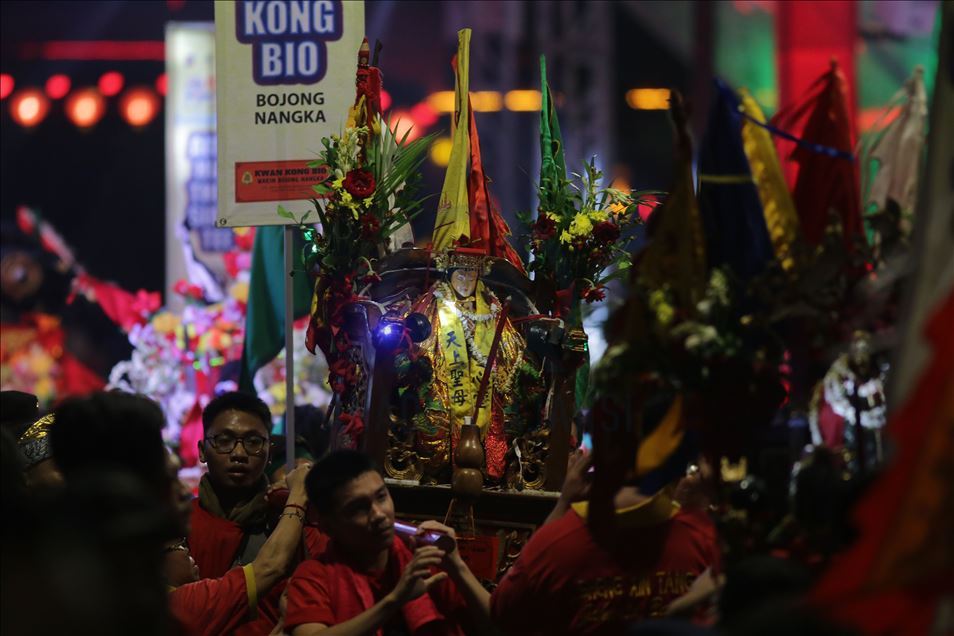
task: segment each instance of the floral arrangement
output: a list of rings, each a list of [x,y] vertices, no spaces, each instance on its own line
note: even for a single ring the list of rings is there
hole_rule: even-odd
[[[625,330],[629,335],[610,347],[595,370],[594,379],[603,394],[611,397],[624,377],[634,378],[646,390],[645,395],[679,394],[687,398],[687,421],[700,430],[706,449],[731,454],[744,446],[754,428],[768,421],[785,397],[781,374],[785,346],[774,330],[767,312],[751,310],[747,294],[749,289],[734,277],[728,268],[713,268],[696,301],[686,304],[669,284],[654,285],[638,276],[632,282],[627,303],[610,322],[610,329]]]
[[[408,224],[422,209],[422,200],[417,197],[421,165],[434,135],[408,142],[408,132],[399,138],[391,123],[376,113],[364,113],[364,125],[349,125],[341,134],[322,139],[323,151],[310,166],[327,168],[328,178],[313,187],[316,195],[311,201],[314,208],[299,218],[279,205],[278,214],[299,224],[305,242],[303,260],[307,271],[318,270],[311,321],[308,331],[307,347],[313,354],[317,346],[324,353],[329,369],[328,383],[340,401],[340,418],[344,423],[345,445],[355,445],[363,430],[362,411],[364,401],[362,391],[368,374],[361,355],[355,348],[345,327],[345,310],[359,299],[363,288],[380,280],[374,269],[376,260],[404,242],[395,238],[406,233]],[[319,227],[308,226],[313,211]]]
[[[434,135],[407,142],[409,130],[399,139],[390,123],[376,114],[373,125],[347,128],[341,134],[322,139],[324,149],[317,160],[309,163],[309,167],[327,167],[329,174],[325,181],[313,186],[316,196],[312,201],[320,230],[305,224],[311,217],[311,210],[299,219],[279,205],[278,215],[298,222],[305,240],[303,260],[309,272],[316,264],[320,267],[322,277],[350,283],[354,292],[377,279],[372,266],[374,261],[384,253],[391,237],[422,210],[422,201],[416,197],[420,176],[419,169]]]
[[[627,192],[602,185],[603,175],[591,159],[581,174],[573,173],[573,179],[544,180],[537,186],[540,203],[535,221],[527,214],[520,219],[528,226],[527,248],[532,257],[529,269],[537,280],[544,279],[555,289],[554,313],[570,317],[580,323],[580,301],[592,303],[606,298],[606,284],[613,279],[627,276],[631,265],[629,243],[634,237],[634,229],[642,223],[639,206],[652,207],[656,205],[656,192]]]
[[[37,396],[42,411],[49,409],[58,396],[58,385],[61,374],[60,366],[65,336],[58,318],[45,314],[34,313],[27,316],[18,324],[4,324],[0,341],[0,386],[5,390],[17,390],[31,393]]]
[[[741,314],[742,290],[726,268],[715,268],[711,271],[701,299],[689,310],[681,306],[668,283],[654,288],[638,284],[634,286],[635,297],[633,301],[641,314],[638,318],[645,328],[644,337],[638,339],[640,364],[666,384],[681,389],[701,389],[710,380],[715,370],[731,360],[741,358],[768,363],[781,355],[781,345],[758,314]]]
[[[197,297],[192,285],[183,282],[174,287],[188,301],[180,314],[164,308],[152,315],[146,324],[133,326],[128,335],[133,351],[129,360],[119,362],[110,372],[109,387],[143,394],[160,403],[167,418],[167,426],[164,430],[166,441],[172,444],[182,444],[185,455],[191,451],[186,440],[181,439],[190,422],[190,413],[198,403],[200,407],[219,391],[235,390],[234,382],[222,378],[224,368],[241,360],[244,340],[248,271],[242,271],[229,290],[229,296],[220,303],[206,304]],[[295,331],[296,404],[327,404],[329,392],[324,384],[324,365],[314,357],[304,355],[305,325],[299,325]],[[269,405],[274,417],[281,417],[286,409],[284,352],[256,373],[255,386],[258,395]]]

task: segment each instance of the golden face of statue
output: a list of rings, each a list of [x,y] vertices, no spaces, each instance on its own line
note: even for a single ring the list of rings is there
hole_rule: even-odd
[[[478,273],[476,269],[457,269],[452,272],[450,279],[450,284],[459,298],[468,298],[474,295],[478,278]]]

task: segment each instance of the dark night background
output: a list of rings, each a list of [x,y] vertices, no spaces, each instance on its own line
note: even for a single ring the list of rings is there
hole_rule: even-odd
[[[142,129],[133,129],[118,115],[118,98],[108,98],[106,116],[91,130],[79,130],[65,117],[62,100],[54,101],[45,121],[30,130],[14,124],[5,102],[2,114],[2,216],[6,235],[18,204],[34,207],[53,223],[93,275],[113,280],[128,289],[164,289],[164,247],[162,239],[165,220],[164,111]],[[118,71],[125,76],[125,86],[153,85],[164,69],[161,61],[76,61],[39,59],[35,42],[71,40],[133,40],[162,41],[167,21],[212,21],[213,2],[136,2],[2,2],[2,71],[15,77],[17,89],[32,85],[41,88],[49,76],[61,72],[71,77],[73,87],[94,86],[103,72]],[[411,2],[367,2],[367,34],[384,42],[381,64],[395,108],[416,104],[433,91],[454,89],[449,61],[456,44],[455,3]],[[512,170],[515,185],[504,210],[514,226],[514,207],[527,210],[532,204],[538,117],[537,113],[478,113],[489,176]],[[633,187],[666,188],[670,169],[670,137],[665,111],[633,111],[623,106],[615,108],[616,156],[612,163],[629,174]],[[615,96],[620,102],[628,86],[670,86],[672,78],[687,78],[687,70],[665,54],[665,49],[620,10],[613,20],[619,60],[653,60],[649,63],[616,63]],[[525,2],[519,15],[523,33],[515,50],[517,86],[490,86],[475,76],[471,90],[538,88],[537,60],[541,46],[531,35],[533,22],[543,5]],[[424,168],[424,193],[438,193],[444,170],[427,161]],[[517,138],[495,137],[495,118],[513,117]],[[429,234],[434,213],[420,217],[416,235]],[[428,131],[449,130],[449,120],[445,115]],[[558,74],[551,70],[553,89],[561,92]],[[494,164],[494,156],[509,158],[507,165]],[[475,25],[474,41],[481,37],[481,25]],[[578,165],[584,158],[570,156],[568,162]]]

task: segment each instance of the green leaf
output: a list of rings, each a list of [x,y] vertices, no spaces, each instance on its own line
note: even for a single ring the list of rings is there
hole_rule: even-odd
[[[277,214],[282,217],[290,220],[295,221],[295,218],[292,212],[286,210],[283,206],[279,204],[277,210]]]

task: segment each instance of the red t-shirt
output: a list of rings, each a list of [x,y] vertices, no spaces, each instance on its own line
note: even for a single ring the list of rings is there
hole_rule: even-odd
[[[494,623],[510,634],[620,634],[632,622],[660,615],[671,602],[686,592],[693,580],[718,558],[715,526],[704,512],[677,512],[645,504],[617,513],[617,528],[621,536],[613,553],[597,546],[588,529],[586,520],[574,510],[537,530],[491,596],[491,613]]]
[[[257,596],[254,589],[254,581],[250,587],[246,582],[249,576],[254,577],[250,565],[231,569],[222,577],[215,579],[204,579],[178,587],[170,591],[169,596],[170,609],[173,616],[181,625],[184,633],[190,636],[219,636],[230,632],[247,620],[257,604]]]
[[[190,535],[188,539],[190,551],[203,578],[218,578],[230,569],[236,558],[245,538],[245,533],[242,527],[233,522],[214,515],[200,506],[199,499],[194,499]],[[236,627],[232,632],[232,636],[267,636],[277,622],[279,615],[279,601],[286,582],[284,578],[269,591],[261,600],[258,615],[254,620]],[[303,533],[303,558],[313,557],[323,552],[327,543],[327,536],[312,527],[305,527]]]
[[[412,553],[401,540],[396,539],[392,545],[388,566],[383,572],[370,574],[356,571],[331,547],[319,558],[302,562],[289,580],[285,629],[289,632],[298,625],[317,623],[331,626],[346,622],[372,607],[394,588],[403,570],[411,559]],[[392,619],[392,623],[402,622],[408,633],[418,636],[424,634],[463,634],[460,625],[466,605],[451,581],[444,580],[431,588],[427,594],[405,604],[400,612]]]

